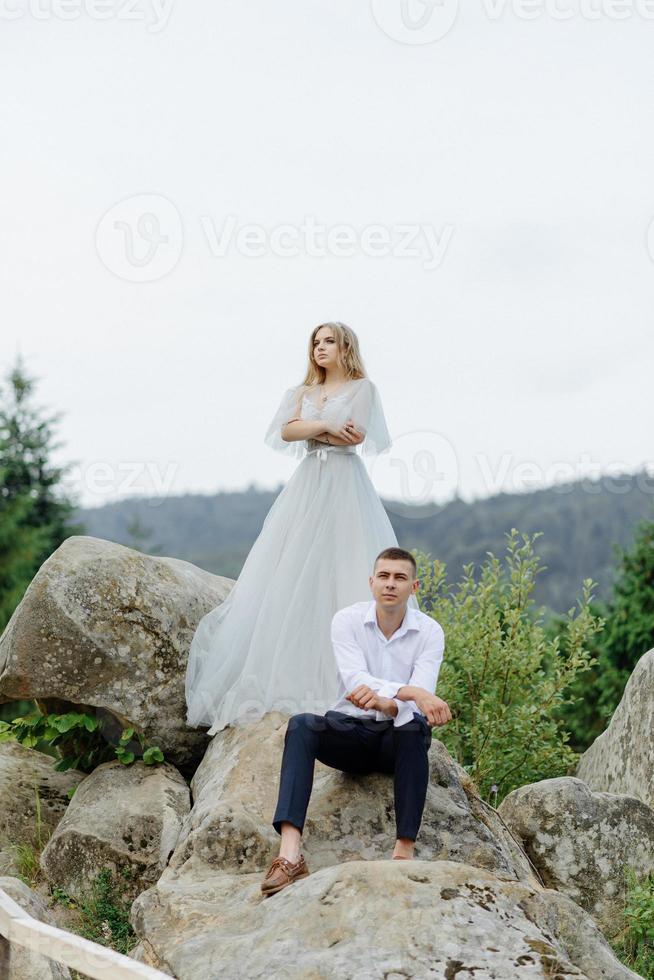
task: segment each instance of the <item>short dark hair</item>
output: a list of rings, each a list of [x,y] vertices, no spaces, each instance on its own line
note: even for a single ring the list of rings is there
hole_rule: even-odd
[[[373,568],[373,575],[376,568],[376,564],[380,559],[399,560],[404,560],[410,562],[413,570],[413,578],[417,578],[417,568],[414,556],[407,550],[397,547],[389,547],[380,552],[376,557]]]

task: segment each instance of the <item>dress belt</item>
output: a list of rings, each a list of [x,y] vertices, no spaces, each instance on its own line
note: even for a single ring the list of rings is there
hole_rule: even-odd
[[[336,452],[352,454],[352,453],[356,454],[356,446],[342,446],[327,445],[308,450],[307,451],[306,455],[317,454],[318,460],[322,462],[327,460],[330,453]]]

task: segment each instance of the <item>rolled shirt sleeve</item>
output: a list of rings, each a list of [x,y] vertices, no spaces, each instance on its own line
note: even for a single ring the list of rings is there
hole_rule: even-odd
[[[397,706],[397,713],[394,717],[394,727],[398,727],[412,720],[414,711],[419,711],[414,701],[403,701],[396,698],[392,698]]]
[[[444,654],[444,632],[441,626],[434,620],[430,628],[425,646],[419,655],[414,665],[411,676],[406,685],[421,687],[431,693],[435,693],[439,674]],[[395,696],[404,684],[395,684],[393,692],[385,696],[392,697],[398,707],[398,711],[394,719],[394,726],[397,727],[411,720],[414,711],[420,711],[414,700],[405,701]]]

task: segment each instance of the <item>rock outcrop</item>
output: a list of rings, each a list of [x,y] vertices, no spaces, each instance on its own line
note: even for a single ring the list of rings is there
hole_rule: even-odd
[[[186,980],[223,973],[243,978],[282,975],[288,978],[388,977],[445,978],[468,972],[500,978],[547,977],[625,980],[636,975],[619,964],[592,919],[567,897],[545,888],[499,815],[479,800],[468,777],[436,739],[430,749],[430,783],[414,862],[390,861],[395,835],[392,777],[382,774],[351,776],[317,763],[302,844],[312,874],[269,899],[259,892],[263,872],[280,843],[272,823],[287,717],[273,711],[258,722],[217,733],[192,782],[194,803],[169,864],[156,885],[141,894],[132,905],[131,921],[141,941],[132,956]]]
[[[6,848],[13,843],[30,843],[36,846],[46,841],[63,816],[69,803],[69,790],[75,789],[84,778],[84,774],[77,771],[58,772],[54,768],[57,760],[48,755],[26,747],[15,741],[0,742],[0,848]]]
[[[116,719],[116,740],[122,727],[133,726],[143,733],[148,743],[160,745],[168,761],[182,769],[194,767],[201,758],[208,740],[203,730],[187,728],[184,681],[189,645],[200,618],[223,601],[234,581],[207,573],[187,562],[171,558],[152,557],[115,543],[87,536],[71,536],[43,563],[0,638],[0,701],[36,698],[45,709],[61,710],[65,704],[94,709]]]
[[[619,932],[622,925],[619,914],[624,905],[624,867],[629,864],[641,875],[654,870],[654,810],[633,797],[603,793],[593,793],[579,778],[561,777],[526,785],[510,793],[499,806],[499,813],[519,839],[547,886],[567,895],[592,915],[604,934],[610,936]]]
[[[581,758],[574,774],[593,790],[634,796],[654,808],[654,684],[654,648],[640,658],[626,686],[621,700],[612,717],[608,728],[598,736]]]
[[[134,953],[134,957],[173,974],[180,980],[219,976],[240,978],[283,977],[287,980],[322,980],[342,978],[445,980],[462,977],[492,977],[498,980],[568,980],[638,980],[637,975],[619,963],[591,917],[564,895],[500,877],[479,868],[453,861],[353,861],[320,869],[270,898],[260,898],[260,873],[234,874],[212,871],[198,861],[192,885],[188,872],[185,881],[168,868],[155,888],[141,894],[132,907],[132,925],[146,940]]]
[[[262,897],[259,883],[280,842],[272,825],[288,716],[275,711],[254,722],[223,729],[212,739],[187,726],[184,681],[189,646],[200,617],[221,603],[234,583],[174,559],[154,558],[98,538],[71,537],[42,565],[0,639],[0,701],[34,697],[45,710],[86,709],[112,722],[117,739],[122,727],[134,727],[166,753],[164,765],[105,763],[90,773],[53,774],[53,761],[12,743],[0,747],[0,796],[19,786],[17,805],[3,801],[4,835],[25,840],[35,819],[29,797],[34,782],[43,789],[45,824],[52,833],[40,861],[48,880],[81,900],[103,866],[123,876],[139,944],[131,956],[184,980],[206,977],[364,978],[452,980],[461,977],[631,980],[637,976],[618,962],[597,924],[611,934],[620,893],[622,864],[637,862],[642,870],[654,867],[653,759],[654,651],[641,660],[608,729],[584,756],[576,777],[546,780],[512,792],[497,812],[479,798],[469,777],[435,738],[430,749],[430,781],[414,861],[390,861],[396,833],[392,777],[381,773],[353,776],[317,763],[302,845],[312,874],[269,898]],[[68,971],[31,973],[29,962],[19,976],[64,979]],[[32,901],[32,894],[13,884],[20,905]],[[192,778],[192,809],[187,784],[179,770]],[[0,964],[11,952],[0,943]],[[67,789],[78,784],[69,804]]]
[[[125,895],[132,898],[156,882],[167,864],[190,806],[188,786],[179,772],[169,765],[146,766],[141,760],[128,766],[116,761],[100,765],[80,784],[65,814],[41,855],[41,866],[48,879],[74,897],[81,899],[90,892],[90,886],[103,866],[122,876]]]
[[[276,802],[287,717],[276,711],[251,724],[224,729],[215,736],[191,783],[194,802],[170,862],[173,869],[181,872],[194,854],[210,868],[245,873],[266,867],[279,845],[279,837],[271,824]],[[415,856],[428,860],[447,859],[474,864],[510,878],[537,881],[523,853],[492,808],[486,807],[476,794],[465,771],[454,762],[440,741],[434,739],[429,751],[430,781]],[[391,857],[395,838],[395,826],[392,776],[376,773],[355,777],[316,762],[314,782],[304,833],[304,848],[312,870],[359,858],[375,860]]]

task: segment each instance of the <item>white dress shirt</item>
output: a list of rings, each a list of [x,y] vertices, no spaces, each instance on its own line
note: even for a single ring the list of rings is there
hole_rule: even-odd
[[[404,701],[394,697],[400,687],[407,685],[418,686],[434,694],[444,651],[444,631],[437,621],[418,609],[407,606],[405,616],[397,630],[387,639],[379,627],[376,614],[376,600],[357,602],[337,611],[332,619],[331,638],[339,675],[339,694],[337,702],[329,709],[360,717],[373,717],[377,720],[389,719],[390,715],[371,708],[360,708],[345,699],[345,693],[351,693],[358,685],[365,684],[381,696],[394,699],[399,709],[393,723],[397,727],[411,720],[414,712],[419,710],[414,700]]]

